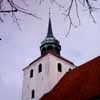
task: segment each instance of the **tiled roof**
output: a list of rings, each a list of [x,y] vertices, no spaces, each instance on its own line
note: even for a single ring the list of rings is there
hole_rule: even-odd
[[[90,100],[95,97],[100,97],[100,57],[98,57],[82,65],[77,68],[76,68],[71,71],[66,73],[64,76],[53,89],[54,90],[52,90],[48,93],[44,95],[41,99],[42,100]]]

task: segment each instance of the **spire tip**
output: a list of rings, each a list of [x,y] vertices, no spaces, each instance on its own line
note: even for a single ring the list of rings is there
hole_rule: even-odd
[[[51,9],[49,7],[49,20],[51,16]]]

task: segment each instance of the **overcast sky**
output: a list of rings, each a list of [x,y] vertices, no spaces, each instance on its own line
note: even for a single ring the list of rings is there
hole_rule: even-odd
[[[47,32],[48,22],[48,10],[50,5],[45,4],[41,4],[43,5],[39,7],[36,5],[34,6],[37,6],[37,10],[33,11],[38,14],[41,18],[41,20],[38,20],[32,17],[21,14],[22,15],[18,15],[20,19],[21,32],[18,28],[15,23],[13,23],[11,18],[7,16],[5,18],[5,24],[0,24],[0,38],[2,38],[2,41],[0,41],[0,99],[3,100],[21,100],[22,90],[23,71],[21,70],[26,66],[39,56],[40,56],[40,43],[45,37]],[[96,12],[96,19],[97,23],[96,24],[92,23],[90,16],[86,15],[88,13],[84,11],[81,14],[81,25],[77,28],[72,28],[72,30],[67,38],[65,36],[67,31],[67,27],[68,27],[64,18],[59,11],[56,6],[52,6],[54,7],[51,7],[51,16],[53,32],[55,37],[59,40],[61,44],[62,50],[61,52],[62,56],[71,61],[77,65],[79,65],[86,62],[91,59],[97,56],[99,56],[100,52],[100,11]],[[75,18],[74,21],[76,20]]]

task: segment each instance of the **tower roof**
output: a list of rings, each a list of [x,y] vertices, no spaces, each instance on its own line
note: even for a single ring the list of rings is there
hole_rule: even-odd
[[[54,54],[60,55],[61,46],[60,45],[58,40],[53,36],[52,25],[50,17],[49,16],[48,30],[46,38],[41,42],[40,51],[41,49],[41,55],[44,55],[48,53],[49,52],[56,53]]]
[[[51,37],[55,37],[53,35],[52,29],[52,26],[50,16],[49,18],[49,22],[48,29],[47,38]]]

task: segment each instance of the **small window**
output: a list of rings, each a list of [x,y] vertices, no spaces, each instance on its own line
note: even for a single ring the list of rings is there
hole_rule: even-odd
[[[33,69],[31,69],[30,72],[30,78],[34,77],[33,76]]]
[[[47,49],[48,51],[53,49],[52,46],[49,46]]]
[[[41,52],[43,56],[44,55],[46,54],[46,49],[44,47]]]
[[[73,69],[69,68],[68,72],[69,72]]]
[[[39,64],[39,70],[38,68],[39,73],[42,72],[42,64]]]
[[[34,97],[35,99],[35,92],[33,88],[31,95],[32,100]]]
[[[59,62],[58,64],[58,71],[61,72],[62,72],[62,66]]]

